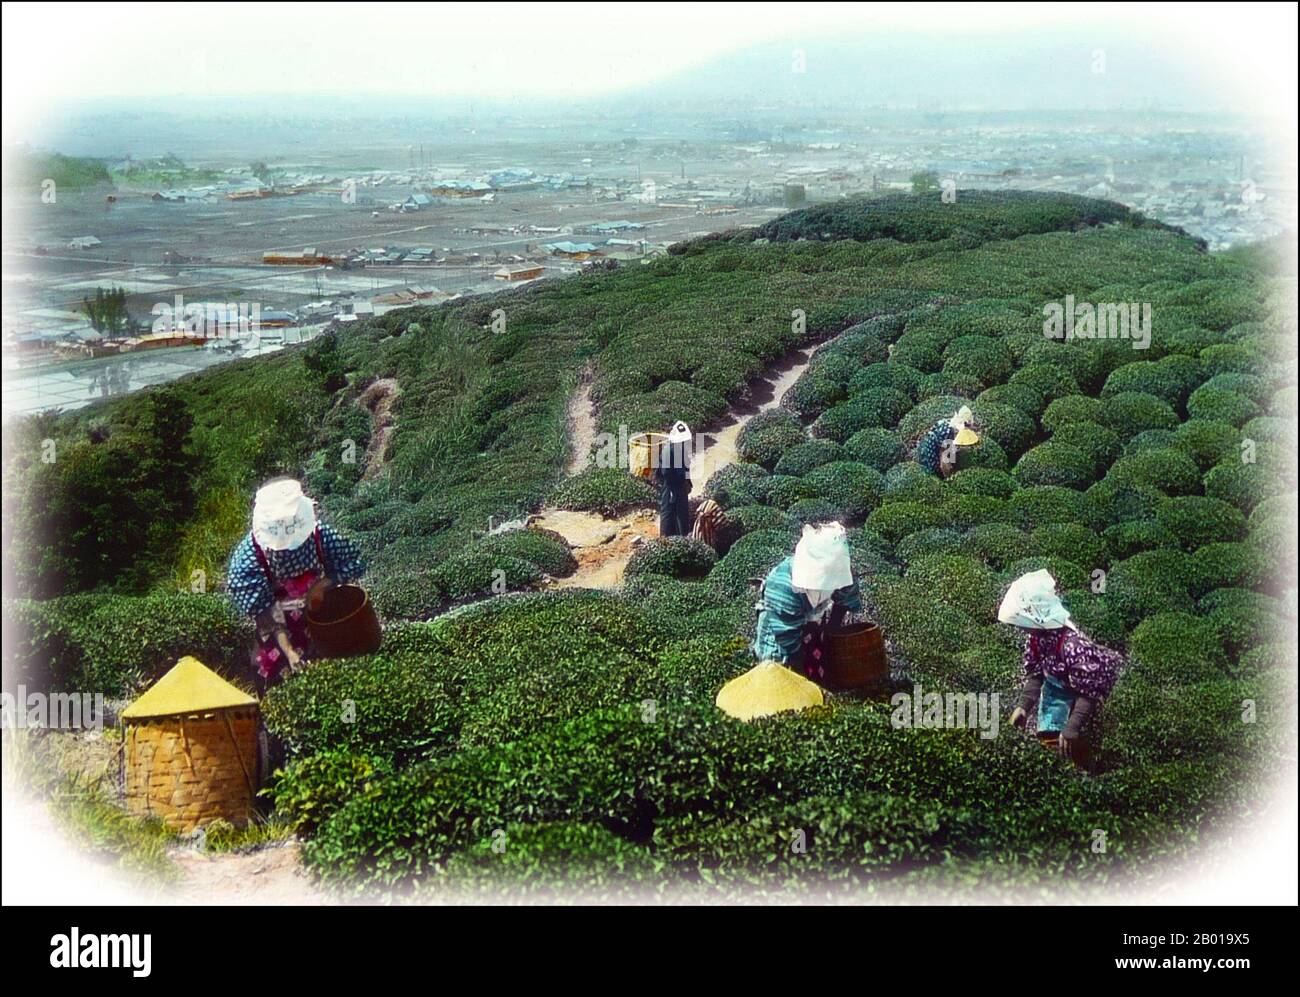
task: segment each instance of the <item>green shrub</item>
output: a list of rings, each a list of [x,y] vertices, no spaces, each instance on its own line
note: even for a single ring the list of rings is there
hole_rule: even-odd
[[[861,430],[867,428],[891,428],[913,407],[910,398],[902,392],[891,388],[870,388],[827,410],[813,425],[813,433],[819,437],[844,442]]]
[[[1202,597],[1198,604],[1198,608],[1215,630],[1233,660],[1238,659],[1243,652],[1260,644],[1273,642],[1283,637],[1287,631],[1294,632],[1294,625],[1285,628],[1280,613],[1280,603],[1269,596],[1239,588],[1219,588]]]
[[[923,469],[914,461],[909,460],[891,467],[882,478],[883,501],[887,503],[903,501],[941,503],[945,495],[945,485],[939,478]]]
[[[1006,522],[1009,517],[1005,501],[989,496],[948,492],[941,508],[945,525],[953,528],[966,529],[982,525]]]
[[[780,475],[773,475],[766,481],[766,494],[765,501],[770,505],[779,509],[788,509],[793,503],[818,496],[815,487],[804,478]]]
[[[1008,499],[1020,487],[1013,477],[1004,471],[987,468],[971,468],[955,472],[947,481],[947,489],[951,492],[966,494],[976,494],[1003,499]]]
[[[1041,525],[1031,532],[1031,541],[1038,554],[1065,559],[1086,567],[1090,570],[1105,566],[1108,562],[1107,545],[1101,536],[1079,523],[1056,523]]]
[[[941,554],[959,554],[964,535],[964,531],[946,527],[936,527],[917,531],[903,538],[895,548],[897,558],[905,564],[910,564],[924,557]]]
[[[1203,477],[1203,486],[1206,496],[1229,503],[1239,509],[1248,512],[1274,493],[1278,488],[1276,472],[1258,463],[1249,464],[1234,461],[1224,463],[1210,469]]]
[[[1179,544],[1178,538],[1152,520],[1130,520],[1106,528],[1102,535],[1105,541],[1108,561],[1120,561],[1141,552],[1161,548],[1177,548]]]
[[[989,523],[970,529],[962,543],[962,552],[970,557],[978,559],[998,572],[1014,562],[1038,553],[1029,535],[1011,525],[1003,523]]]
[[[641,574],[659,574],[681,579],[702,578],[711,571],[717,560],[716,552],[705,542],[688,537],[676,536],[649,540],[634,552],[625,569],[625,576],[635,576]]]
[[[842,452],[845,459],[860,462],[882,473],[904,458],[900,437],[896,431],[877,427],[868,427],[855,433],[844,442]],[[832,445],[829,440],[820,442]]]
[[[1111,372],[1101,391],[1101,397],[1105,399],[1124,392],[1139,392],[1155,396],[1172,405],[1178,405],[1184,395],[1183,381],[1174,370],[1157,362],[1144,360],[1126,364]]]
[[[236,615],[228,599],[220,595],[181,593],[134,596],[87,593],[42,601],[6,600],[3,605],[7,685],[23,684],[29,692],[56,692],[101,693],[109,697],[126,695],[156,680],[183,656],[191,655],[230,677],[243,677],[254,633],[250,621]]]
[[[915,406],[898,422],[898,429],[904,448],[910,448],[939,421],[950,419],[962,406],[970,404],[969,400],[963,397],[954,395],[938,395],[926,399]]]
[[[1111,429],[1124,440],[1150,429],[1175,429],[1180,421],[1176,412],[1167,402],[1151,394],[1141,392],[1125,391],[1111,396],[1104,402],[1099,402],[1098,417],[1094,420]]]
[[[1226,674],[1226,660],[1222,643],[1213,623],[1185,612],[1159,612],[1149,616],[1138,625],[1130,637],[1130,652],[1133,663],[1151,679],[1179,685],[1201,682],[1222,677]]]
[[[519,558],[494,553],[480,549],[468,549],[462,553],[452,556],[429,571],[427,577],[429,585],[446,600],[456,601],[492,594],[501,594],[501,588],[511,591],[534,586],[541,581],[541,573],[535,565]]]
[[[852,376],[848,386],[850,397],[872,389],[883,388],[900,391],[912,399],[916,398],[921,375],[916,369],[898,361],[892,361],[885,363],[874,363],[862,368]]]
[[[1218,343],[1206,347],[1200,351],[1199,358],[1205,373],[1210,377],[1225,373],[1233,373],[1252,374],[1258,369],[1259,359],[1254,351],[1240,344],[1230,343]]]
[[[1082,589],[1090,583],[1091,577],[1090,570],[1066,558],[1040,554],[1020,559],[1008,565],[1004,571],[1004,575],[1008,583],[1027,573],[1044,569],[1048,570],[1056,581],[1059,589]]]
[[[536,824],[513,823],[485,834],[481,840],[452,855],[429,893],[440,899],[448,893],[461,899],[478,896],[495,900],[528,897],[579,899],[585,902],[621,900],[635,902],[646,890],[645,882],[661,878],[661,865],[645,846],[630,841],[594,823],[559,821]]]
[[[865,464],[849,461],[836,461],[821,466],[808,473],[804,479],[818,497],[823,498],[838,510],[838,518],[859,521],[880,504],[883,486],[882,477],[879,472]]]
[[[320,660],[272,688],[261,704],[266,725],[297,756],[333,751],[393,759],[409,759],[452,743],[462,720],[456,705],[456,682],[451,670],[450,654],[433,625],[412,623],[386,630],[382,652],[361,658]]]
[[[1124,456],[1159,450],[1174,448],[1176,440],[1175,434],[1172,430],[1164,429],[1154,429],[1141,432],[1127,441],[1122,450]]]
[[[712,499],[726,510],[741,506],[760,504],[766,501],[769,472],[760,465],[738,461],[721,468],[710,477],[704,489],[704,497]]]
[[[1085,497],[1075,490],[1057,486],[1039,486],[1016,491],[1008,500],[1007,510],[1010,521],[1024,529],[1031,530],[1045,524],[1083,521]]]
[[[1233,506],[1219,499],[1199,496],[1185,496],[1163,500],[1156,509],[1156,523],[1177,538],[1184,550],[1193,551],[1207,544],[1238,541],[1246,534],[1246,518]]]
[[[1225,389],[1211,386],[1207,384],[1194,391],[1188,399],[1187,408],[1189,414],[1193,419],[1223,422],[1235,427],[1240,427],[1262,413],[1260,407],[1248,397]]]
[[[1054,434],[1067,425],[1080,422],[1104,424],[1104,406],[1098,399],[1083,395],[1070,395],[1056,399],[1050,403],[1042,416],[1041,421],[1044,430]]]
[[[1105,593],[1111,606],[1131,624],[1136,624],[1141,618],[1161,612],[1190,612],[1194,606],[1189,591],[1192,574],[1190,559],[1184,552],[1170,549],[1158,549],[1137,554],[1114,565],[1107,576]]]
[[[1181,451],[1170,449],[1143,452],[1122,458],[1112,465],[1107,477],[1117,485],[1138,488],[1148,487],[1157,489],[1171,496],[1188,495],[1200,489],[1200,473],[1195,463]]]
[[[982,436],[976,445],[957,448],[957,469],[962,470],[973,468],[985,468],[995,470],[1007,470],[1010,466],[1009,459],[997,442],[988,436]]]
[[[978,620],[994,620],[1003,587],[997,574],[975,557],[959,555],[936,555],[919,559],[909,567],[904,577],[909,589],[929,592],[931,598],[950,605]]]
[[[1092,578],[1090,574],[1088,586],[1069,589],[1062,593],[1062,601],[1082,633],[1106,646],[1117,649],[1123,647],[1126,635],[1126,625],[1123,617],[1113,609],[1104,594],[1092,591]]]
[[[781,399],[782,406],[802,417],[814,416],[833,406],[847,397],[846,385],[836,378],[828,376],[820,371],[809,369],[803,373]]]
[[[1257,404],[1266,403],[1270,394],[1268,383],[1265,379],[1248,373],[1226,372],[1215,375],[1206,381],[1200,387],[1229,391],[1246,397]]]
[[[987,436],[993,439],[1010,459],[1018,457],[1031,445],[1037,433],[1037,427],[1033,419],[1014,407],[986,401],[975,401],[971,407],[981,436]]]
[[[866,527],[892,544],[896,544],[905,537],[919,530],[942,525],[943,516],[941,511],[932,505],[909,501],[887,503],[876,510],[867,518]]]
[[[1098,424],[1086,422],[1075,422],[1063,426],[1051,436],[1050,443],[1074,447],[1082,453],[1090,463],[1093,476],[1102,473],[1120,454],[1123,446],[1116,433]]]
[[[787,450],[807,440],[807,435],[797,417],[787,411],[777,408],[755,415],[741,431],[737,440],[737,453],[742,460],[754,463],[771,470]]]
[[[616,468],[600,468],[594,467],[583,471],[563,482],[551,495],[551,504],[561,509],[598,512],[607,517],[613,517],[631,509],[654,505],[657,499],[656,491],[649,482]]]
[[[845,450],[839,444],[829,440],[811,440],[796,445],[785,451],[774,467],[773,472],[778,475],[803,476],[821,465],[845,459]]]
[[[1191,593],[1197,599],[1218,588],[1238,588],[1253,589],[1262,587],[1267,583],[1273,568],[1264,556],[1256,549],[1245,543],[1229,542],[1209,543],[1193,552],[1191,563],[1192,572]]]
[[[1054,440],[1036,446],[1025,453],[1016,464],[1013,474],[1022,487],[1053,486],[1082,489],[1092,483],[1095,462],[1077,448]]]
[[[1201,419],[1190,419],[1176,429],[1173,446],[1185,453],[1195,461],[1202,470],[1207,470],[1237,452],[1242,434],[1228,423]]]
[[[1295,524],[1296,496],[1292,494],[1273,496],[1259,503],[1252,511],[1248,519],[1248,542],[1275,559],[1280,575],[1294,578]]]
[[[825,499],[814,498],[800,500],[792,504],[786,511],[784,522],[787,529],[800,530],[806,525],[821,524],[842,520],[843,515],[839,506]]]
[[[724,557],[720,558],[709,576],[710,580],[716,582],[726,594],[735,597],[749,592],[751,579],[761,579],[783,559],[793,553],[796,537],[792,530],[760,530],[745,535],[735,543]]]
[[[309,834],[351,798],[370,793],[380,779],[391,773],[391,766],[385,760],[341,750],[327,750],[292,761],[276,775],[275,781],[267,793],[274,801],[276,813],[294,833]]]
[[[476,547],[489,555],[500,555],[530,562],[541,571],[553,577],[562,577],[572,573],[578,567],[568,544],[561,535],[553,531],[536,528],[527,528],[507,531],[484,538],[476,543]]]
[[[1083,522],[1095,530],[1104,530],[1119,523],[1152,519],[1158,505],[1167,496],[1151,486],[1130,484],[1108,477],[1088,488],[1085,493],[1080,512]]]
[[[784,516],[780,509],[762,505],[749,505],[726,510],[727,521],[737,530],[737,536],[757,531],[783,528]]]

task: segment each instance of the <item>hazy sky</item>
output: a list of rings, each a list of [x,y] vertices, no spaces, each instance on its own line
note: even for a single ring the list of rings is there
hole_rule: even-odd
[[[61,97],[276,93],[324,93],[582,97],[641,87],[758,43],[787,43],[793,48],[818,37],[919,33],[964,44],[1047,28],[1077,31],[1083,45],[1093,32],[1119,32],[1129,41],[1204,69],[1205,76],[1276,105],[1288,118],[1295,115],[1296,6],[1289,4],[824,4],[786,3],[440,4],[9,4],[4,5],[3,62],[5,118],[24,118]],[[6,139],[15,133],[7,120]]]

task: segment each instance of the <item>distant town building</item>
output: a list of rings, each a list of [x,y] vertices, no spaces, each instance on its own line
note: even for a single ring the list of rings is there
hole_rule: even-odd
[[[543,267],[539,265],[527,265],[523,266],[503,267],[494,272],[494,279],[511,282],[532,280],[541,277],[543,273]]]

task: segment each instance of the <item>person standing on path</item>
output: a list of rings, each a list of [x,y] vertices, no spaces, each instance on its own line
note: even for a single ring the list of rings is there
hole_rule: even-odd
[[[660,533],[662,537],[689,535],[691,528],[691,521],[689,501],[690,489],[689,469],[692,434],[687,424],[679,420],[670,428],[665,442],[658,449],[652,472],[652,479],[659,489]]]

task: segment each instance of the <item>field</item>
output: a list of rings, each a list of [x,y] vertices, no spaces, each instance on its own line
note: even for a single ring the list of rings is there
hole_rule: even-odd
[[[928,195],[844,202],[682,244],[666,259],[569,277],[480,299],[391,312],[273,356],[238,361],[135,396],[6,426],[5,630],[20,633],[5,672],[37,687],[129,695],[189,652],[237,675],[246,626],[226,608],[220,578],[257,481],[275,472],[301,475],[330,521],[360,539],[372,563],[367,583],[388,622],[383,651],[367,659],[319,663],[273,690],[263,709],[292,759],[270,790],[276,814],[302,837],[305,866],[330,891],[415,898],[468,894],[622,896],[694,891],[720,896],[784,893],[1070,890],[1158,882],[1168,861],[1196,861],[1202,845],[1267,809],[1267,786],[1294,731],[1294,546],[1296,365],[1286,283],[1263,252],[1207,253],[1198,240],[1109,203],[1068,196],[961,192],[953,204]],[[1084,777],[1008,727],[991,740],[968,730],[895,728],[887,701],[834,698],[820,710],[741,726],[712,707],[720,684],[749,667],[750,580],[788,553],[803,522],[845,521],[869,610],[888,637],[894,688],[998,693],[1008,710],[1019,681],[1019,638],[994,620],[1004,586],[1026,569],[1050,566],[1084,632],[1127,653],[1130,662],[1106,708],[1100,774]],[[598,429],[636,431],[678,418],[706,428],[746,403],[759,377],[795,349],[824,342],[781,406],[745,426],[737,461],[707,483],[740,534],[717,562],[686,546],[649,545],[614,591],[553,590],[550,580],[573,570],[564,539],[533,529],[487,536],[488,526],[547,507],[612,513],[653,503],[622,471],[592,470],[566,479],[568,400],[588,376]],[[1151,304],[1151,342],[1045,338],[1042,309],[1065,299]],[[965,402],[985,430],[970,466],[945,482],[920,473],[908,453],[921,432]],[[377,428],[358,398],[380,378],[396,384],[391,441],[369,448]],[[492,594],[500,571],[511,592]]]

